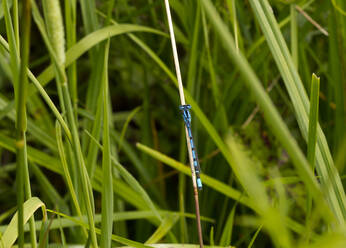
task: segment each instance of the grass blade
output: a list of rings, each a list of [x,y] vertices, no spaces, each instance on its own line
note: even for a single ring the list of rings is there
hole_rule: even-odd
[[[250,242],[248,246],[248,248],[252,248],[253,245],[257,237],[263,226],[262,224],[256,231]]]
[[[318,119],[319,101],[319,92],[320,78],[318,78],[314,73],[312,76],[310,102],[309,120],[308,141],[308,147],[307,158],[309,163],[312,168],[312,171],[314,171],[315,165],[315,152],[316,148],[317,132]]]
[[[61,127],[57,121],[56,123],[56,137],[59,154],[63,171],[62,175],[63,174],[65,178],[73,203],[79,217],[82,218],[82,214],[80,204],[79,204],[77,196],[75,192],[68,166],[65,153],[64,148],[62,137]],[[83,233],[87,234],[85,228]]]
[[[220,245],[222,246],[226,246],[231,244],[233,227],[234,225],[234,219],[236,207],[237,203],[235,203],[227,219],[224,230],[223,229],[222,235],[220,241]]]
[[[111,247],[111,236],[113,228],[113,222],[111,218],[113,211],[113,193],[112,174],[111,160],[110,145],[109,122],[109,112],[108,105],[109,101],[108,82],[108,61],[109,45],[110,41],[108,40],[105,47],[104,62],[104,67],[102,84],[103,92],[103,149],[102,170],[103,174],[102,203],[101,211],[102,215],[101,228],[101,240],[100,247]]]
[[[150,237],[145,243],[148,244],[152,244],[160,241],[173,227],[177,221],[179,216],[169,215],[162,220],[161,224],[157,229]]]
[[[345,29],[346,22],[344,22],[344,27],[342,24],[342,20],[338,14],[333,8],[332,3],[329,4],[330,10],[330,16],[328,19],[329,41],[329,63],[331,78],[330,84],[333,85],[334,91],[334,97],[336,105],[335,118],[334,143],[334,155],[338,152],[343,152],[343,150],[341,149],[344,137],[346,137],[345,130],[345,117],[344,113],[345,109],[345,95],[343,87],[345,76],[343,73],[344,70],[342,66],[345,60],[345,52],[342,51],[346,48],[341,45],[345,43],[346,39],[346,35],[344,35],[344,40],[342,37],[342,30]],[[344,173],[341,170],[340,173]]]
[[[4,248],[8,248],[12,247],[16,240],[19,234],[20,234],[18,228],[18,212],[16,212],[7,228],[2,237],[0,242],[4,245]],[[46,212],[44,203],[38,198],[37,197],[33,197],[29,199],[23,204],[24,215],[23,213],[23,222],[25,223],[32,217],[34,213],[37,209],[42,208],[43,217],[44,221],[46,217]]]
[[[299,59],[298,54],[298,29],[297,16],[297,12],[295,9],[296,5],[295,4],[291,4],[290,7],[291,26],[291,50],[292,58],[297,69],[298,67],[298,63]]]

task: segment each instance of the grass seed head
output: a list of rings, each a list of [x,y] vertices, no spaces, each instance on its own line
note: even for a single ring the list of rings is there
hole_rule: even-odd
[[[65,44],[64,29],[63,22],[60,5],[59,0],[44,0],[43,2],[45,19],[48,33],[51,43],[57,56],[58,64],[60,65],[65,63]]]

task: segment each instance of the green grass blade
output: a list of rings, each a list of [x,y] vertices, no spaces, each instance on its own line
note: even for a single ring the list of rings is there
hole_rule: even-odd
[[[248,248],[252,248],[253,245],[257,237],[263,226],[262,224],[260,227],[259,225],[259,227],[256,231],[250,242],[248,246]]]
[[[14,87],[16,90],[18,77],[19,67],[19,56],[18,52],[19,48],[17,45],[15,35],[9,10],[8,1],[9,0],[6,0],[2,1],[2,7],[4,11],[6,30],[8,42],[7,50],[8,49],[11,55],[10,60],[13,82]],[[1,44],[4,45],[6,41],[2,40]]]
[[[121,131],[119,145],[118,151],[119,153],[122,147],[122,145],[124,141],[125,134],[129,124],[135,115],[141,110],[141,106],[134,108],[128,116],[125,122]]]
[[[103,183],[102,196],[102,202],[101,211],[102,215],[101,228],[101,236],[100,247],[109,247],[111,244],[111,236],[113,228],[113,222],[111,218],[113,211],[113,193],[112,174],[111,158],[110,147],[110,136],[109,131],[110,127],[109,122],[109,114],[108,103],[109,99],[108,80],[108,63],[109,45],[110,41],[108,40],[105,47],[104,62],[104,67],[102,84],[103,92],[103,150],[102,169],[103,175],[102,179]]]
[[[187,75],[187,88],[192,95],[195,95],[196,81],[198,61],[200,59],[198,59],[201,55],[200,51],[198,50],[199,46],[199,42],[200,20],[201,19],[200,15],[201,13],[199,0],[196,3],[195,23],[194,24],[192,36],[191,46],[189,58],[188,72]]]
[[[89,144],[86,162],[88,173],[91,179],[94,177],[95,170],[97,163],[96,164],[98,152],[98,146],[94,143],[96,142],[90,142]],[[95,115],[95,118],[93,119],[93,123],[91,136],[98,139],[100,138],[101,131],[102,127],[103,109],[104,108],[97,108]],[[101,106],[103,105],[103,93],[104,92],[100,91],[98,102],[98,105]],[[85,132],[87,132],[86,129]]]
[[[163,219],[160,226],[156,229],[156,230],[149,238],[145,243],[147,244],[151,244],[159,242],[173,227],[177,221],[178,220],[178,216],[173,215],[169,215]]]
[[[343,47],[341,46],[342,40],[341,35],[342,25],[340,25],[340,19],[330,3],[330,16],[328,19],[329,43],[329,63],[331,78],[330,84],[333,85],[335,97],[334,97],[336,105],[335,118],[336,123],[334,133],[334,154],[339,151],[341,152],[344,150],[340,150],[344,137],[346,137],[345,132],[345,116],[344,114],[345,106],[344,102],[346,97],[343,88],[343,70],[342,66],[343,64],[342,60],[345,59],[345,56],[339,56],[345,53],[342,52]],[[346,40],[345,36],[344,41]]]
[[[19,48],[20,46],[19,25],[19,17],[18,4],[18,0],[13,0],[11,1],[13,5],[12,7],[13,23],[14,34],[15,34],[16,47]]]
[[[96,14],[94,10],[95,10],[95,1],[91,0],[87,0],[89,1],[85,1],[81,2],[81,7],[83,20],[85,28],[87,33],[90,33],[94,31],[98,28],[98,23]]]
[[[308,137],[307,158],[312,170],[314,174],[315,171],[316,146],[317,134],[318,117],[319,105],[319,96],[320,78],[313,74],[312,77],[310,95],[310,100],[309,123]],[[311,216],[312,201],[310,195],[308,195],[307,204],[307,221]]]
[[[4,245],[4,248],[8,248],[12,247],[16,240],[19,234],[18,227],[18,212],[16,212],[3,235],[0,242]],[[44,220],[46,215],[45,205],[40,199],[36,197],[32,197],[25,202],[23,206],[24,213],[23,218],[24,223],[26,223],[33,215],[37,209],[42,208],[43,218]]]
[[[313,74],[312,76],[310,100],[309,122],[308,139],[308,147],[307,158],[313,171],[314,171],[315,165],[315,152],[316,148],[317,132],[318,119],[319,103],[319,92],[320,78]]]
[[[236,202],[232,208],[231,212],[229,214],[228,218],[221,236],[220,243],[221,246],[226,246],[231,244],[233,227],[234,225],[234,220],[235,212],[237,204]]]
[[[291,52],[293,61],[297,69],[298,67],[298,63],[299,59],[298,54],[299,49],[298,48],[298,29],[297,16],[297,12],[295,8],[295,4],[291,4],[290,7],[291,26]]]
[[[227,0],[226,2],[230,17],[230,20],[233,25],[233,33],[235,40],[235,45],[237,50],[239,51],[239,43],[242,44],[242,40],[239,32],[238,31],[239,27],[237,17],[236,3],[235,0]]]
[[[62,136],[61,127],[57,121],[56,123],[56,137],[59,154],[63,171],[62,175],[63,174],[65,178],[73,203],[79,217],[82,218],[82,214],[81,209],[72,181],[71,176],[69,171],[65,153],[64,148]],[[84,232],[86,235],[86,231],[84,228]]]

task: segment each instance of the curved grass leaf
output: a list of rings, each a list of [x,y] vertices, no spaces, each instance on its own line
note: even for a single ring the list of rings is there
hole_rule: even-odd
[[[178,216],[174,215],[169,215],[164,218],[163,219],[160,225],[157,229],[150,237],[145,243],[148,244],[152,244],[157,242],[161,240],[173,227],[179,218]]]
[[[129,124],[136,114],[141,110],[141,106],[139,106],[135,108],[131,111],[126,120],[121,131],[120,137],[119,144],[118,152],[120,152],[123,142],[127,128]]]
[[[18,236],[18,216],[17,212],[16,212],[3,235],[0,242],[1,243],[3,244],[3,248],[10,248],[15,242]],[[36,197],[32,197],[25,202],[23,206],[24,214],[23,212],[24,222],[25,224],[33,215],[36,211],[37,209],[42,208],[43,218],[44,219],[46,218],[46,214],[45,205],[40,199]]]

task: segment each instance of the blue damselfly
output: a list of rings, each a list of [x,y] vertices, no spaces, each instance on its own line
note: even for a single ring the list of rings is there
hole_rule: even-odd
[[[200,178],[200,165],[198,159],[197,150],[194,144],[194,142],[191,129],[191,115],[190,113],[191,105],[180,105],[179,108],[181,110],[184,122],[188,132],[189,139],[192,152],[193,163],[195,171],[196,181],[197,186],[200,191],[202,188],[202,182]]]

